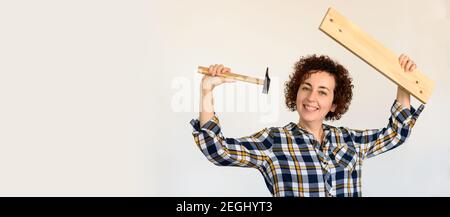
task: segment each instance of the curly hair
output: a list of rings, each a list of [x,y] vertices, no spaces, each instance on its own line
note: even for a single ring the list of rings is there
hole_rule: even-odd
[[[334,93],[333,104],[336,104],[336,108],[334,112],[329,111],[324,120],[339,120],[344,113],[348,110],[352,97],[352,90],[354,86],[352,84],[352,79],[349,75],[347,69],[326,55],[319,55],[314,54],[305,57],[301,57],[300,60],[295,63],[294,68],[294,72],[289,76],[289,80],[285,84],[285,101],[286,105],[290,111],[296,111],[297,109],[296,101],[299,88],[301,83],[308,78],[314,73],[320,71],[325,71],[331,74],[335,79],[336,86],[333,92]]]

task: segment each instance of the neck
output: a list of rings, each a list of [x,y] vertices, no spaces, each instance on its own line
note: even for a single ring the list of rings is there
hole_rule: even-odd
[[[313,134],[316,138],[317,139],[321,140],[321,139],[323,132],[322,122],[304,122],[300,120],[298,125]]]

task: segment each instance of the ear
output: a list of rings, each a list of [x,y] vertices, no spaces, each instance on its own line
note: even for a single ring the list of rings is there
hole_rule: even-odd
[[[336,112],[335,111],[337,107],[337,105],[335,104],[333,104],[330,111],[332,112]]]

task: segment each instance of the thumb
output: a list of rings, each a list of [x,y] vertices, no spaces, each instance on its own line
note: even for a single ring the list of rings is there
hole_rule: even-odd
[[[224,78],[224,81],[228,83],[233,83],[237,81],[233,78],[226,77],[228,78]]]

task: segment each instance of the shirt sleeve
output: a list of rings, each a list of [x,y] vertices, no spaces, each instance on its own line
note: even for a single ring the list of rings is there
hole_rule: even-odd
[[[268,150],[272,148],[273,140],[270,130],[266,128],[250,136],[235,139],[233,138],[225,138],[222,133],[218,118],[216,114],[201,127],[198,119],[192,119],[190,123],[194,127],[193,134],[195,142],[201,151],[207,158],[210,161],[216,165],[221,166],[234,166],[259,168],[264,162],[268,156]]]
[[[395,100],[391,108],[391,115],[387,126],[381,129],[361,130],[349,130],[351,136],[354,142],[360,145],[363,159],[373,157],[395,148],[404,143],[409,136],[413,127],[415,124],[418,117],[424,108],[423,104],[416,110],[412,105],[410,109],[403,107],[401,103]]]

